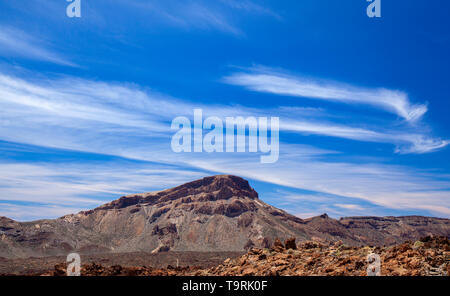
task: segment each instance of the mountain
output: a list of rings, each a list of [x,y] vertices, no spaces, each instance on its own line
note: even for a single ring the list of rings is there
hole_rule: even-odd
[[[259,199],[257,193],[246,180],[235,176],[221,175],[200,179],[171,189],[155,192],[125,196],[92,210],[64,216],[57,219],[28,222],[19,222],[0,216],[0,257],[9,258],[17,258],[65,255],[73,251],[81,253],[105,253],[183,251],[243,251],[252,247],[268,247],[278,238],[283,240],[293,237],[300,241],[312,240],[319,242],[330,242],[341,241],[348,245],[392,245],[430,235],[450,236],[450,220],[417,216],[401,217],[350,217],[337,220],[324,215],[307,219],[301,219],[265,203]]]

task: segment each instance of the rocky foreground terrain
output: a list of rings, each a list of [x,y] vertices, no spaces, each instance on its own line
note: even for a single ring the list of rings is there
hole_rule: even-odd
[[[347,246],[390,246],[408,241],[416,241],[422,237],[430,235],[450,237],[450,220],[437,218],[415,216],[401,217],[349,217],[336,220],[324,215],[307,219],[301,219],[265,203],[258,197],[258,193],[249,185],[248,181],[236,176],[223,175],[204,178],[162,191],[125,196],[92,210],[64,216],[57,219],[26,222],[19,222],[0,216],[0,261],[33,257],[64,256],[74,251],[83,255],[102,254],[120,254],[132,252],[152,253],[173,252],[245,252],[254,247],[263,249],[271,246],[277,237],[284,241],[292,236],[299,242],[311,241],[323,245],[340,241]]]
[[[450,276],[450,243],[447,237],[426,237],[416,242],[406,242],[402,244],[390,247],[352,247],[339,242],[324,244],[309,241],[296,244],[294,238],[286,240],[285,245],[277,239],[270,249],[253,248],[246,254],[236,258],[228,258],[220,265],[208,268],[194,267],[181,267],[153,268],[144,266],[136,267],[125,267],[120,265],[106,266],[96,263],[84,264],[81,269],[81,276],[309,276],[313,275],[326,276],[366,276],[369,263],[366,258],[372,253],[378,254],[381,258],[381,275],[388,276]],[[33,275],[60,276],[66,276],[66,263],[56,264],[54,269],[43,273]]]
[[[81,255],[81,260],[82,264],[87,265],[98,264],[106,268],[114,266],[148,266],[157,269],[165,268],[170,265],[173,266],[196,266],[196,268],[208,268],[216,266],[222,263],[226,258],[235,258],[244,254],[244,252],[183,252],[172,251],[168,252],[162,252],[153,254],[142,252],[112,253],[88,254]],[[19,258],[10,259],[0,258],[0,275],[38,275],[46,273],[54,269],[55,266],[61,266],[61,263],[66,262],[68,256],[50,256],[46,257],[41,257]]]

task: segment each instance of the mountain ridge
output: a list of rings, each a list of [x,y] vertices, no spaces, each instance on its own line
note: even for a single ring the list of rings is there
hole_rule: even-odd
[[[0,257],[9,258],[60,255],[75,251],[82,253],[159,252],[166,251],[197,251],[201,252],[218,251],[244,251],[254,246],[263,248],[271,245],[276,238],[285,239],[293,236],[299,241],[335,242],[340,241],[349,245],[391,245],[409,240],[416,240],[423,236],[434,235],[450,236],[450,219],[415,216],[393,217],[347,217],[336,220],[325,215],[302,219],[263,202],[247,180],[232,175],[218,175],[197,180],[165,190],[124,196],[91,210],[63,216],[59,218],[26,222],[19,222],[0,216]]]

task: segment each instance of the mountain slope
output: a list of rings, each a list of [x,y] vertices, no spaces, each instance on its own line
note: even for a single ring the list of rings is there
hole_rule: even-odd
[[[246,180],[235,176],[222,175],[205,178],[163,191],[125,196],[92,210],[64,216],[53,220],[42,220],[22,223],[0,216],[0,257],[10,258],[36,256],[63,255],[74,250],[81,253],[141,251],[145,252],[176,251],[242,251],[252,246],[267,247],[277,238],[284,239],[294,236],[298,241],[313,240],[325,242],[341,240],[348,245],[389,245],[409,240],[416,240],[426,235],[437,235],[450,236],[450,220],[415,216],[407,217],[353,217],[336,220],[324,215],[304,220],[262,202]]]

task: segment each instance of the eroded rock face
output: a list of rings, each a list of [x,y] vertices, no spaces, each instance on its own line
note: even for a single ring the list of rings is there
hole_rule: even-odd
[[[246,180],[235,176],[221,175],[201,179],[163,191],[125,196],[95,209],[61,217],[57,219],[20,223],[4,217],[0,217],[0,257],[6,258],[55,255],[66,255],[69,250],[83,253],[116,252],[151,252],[157,250],[186,251],[223,251],[240,252],[254,247],[267,248],[280,238],[280,247],[285,248],[281,241],[285,241],[287,247],[294,249],[295,243],[309,240],[321,243],[340,241],[347,245],[393,245],[431,234],[437,235],[450,236],[450,221],[446,219],[419,217],[353,217],[336,220],[324,215],[304,220],[264,203]]]
[[[145,205],[149,205],[165,203],[180,200],[184,203],[201,202],[209,201],[228,200],[234,197],[240,198],[257,199],[259,194],[252,188],[247,181],[239,177],[225,175],[218,176],[208,177],[198,180],[170,189],[154,193],[150,193],[125,196],[102,206],[94,210],[98,210],[119,209],[138,204]]]

